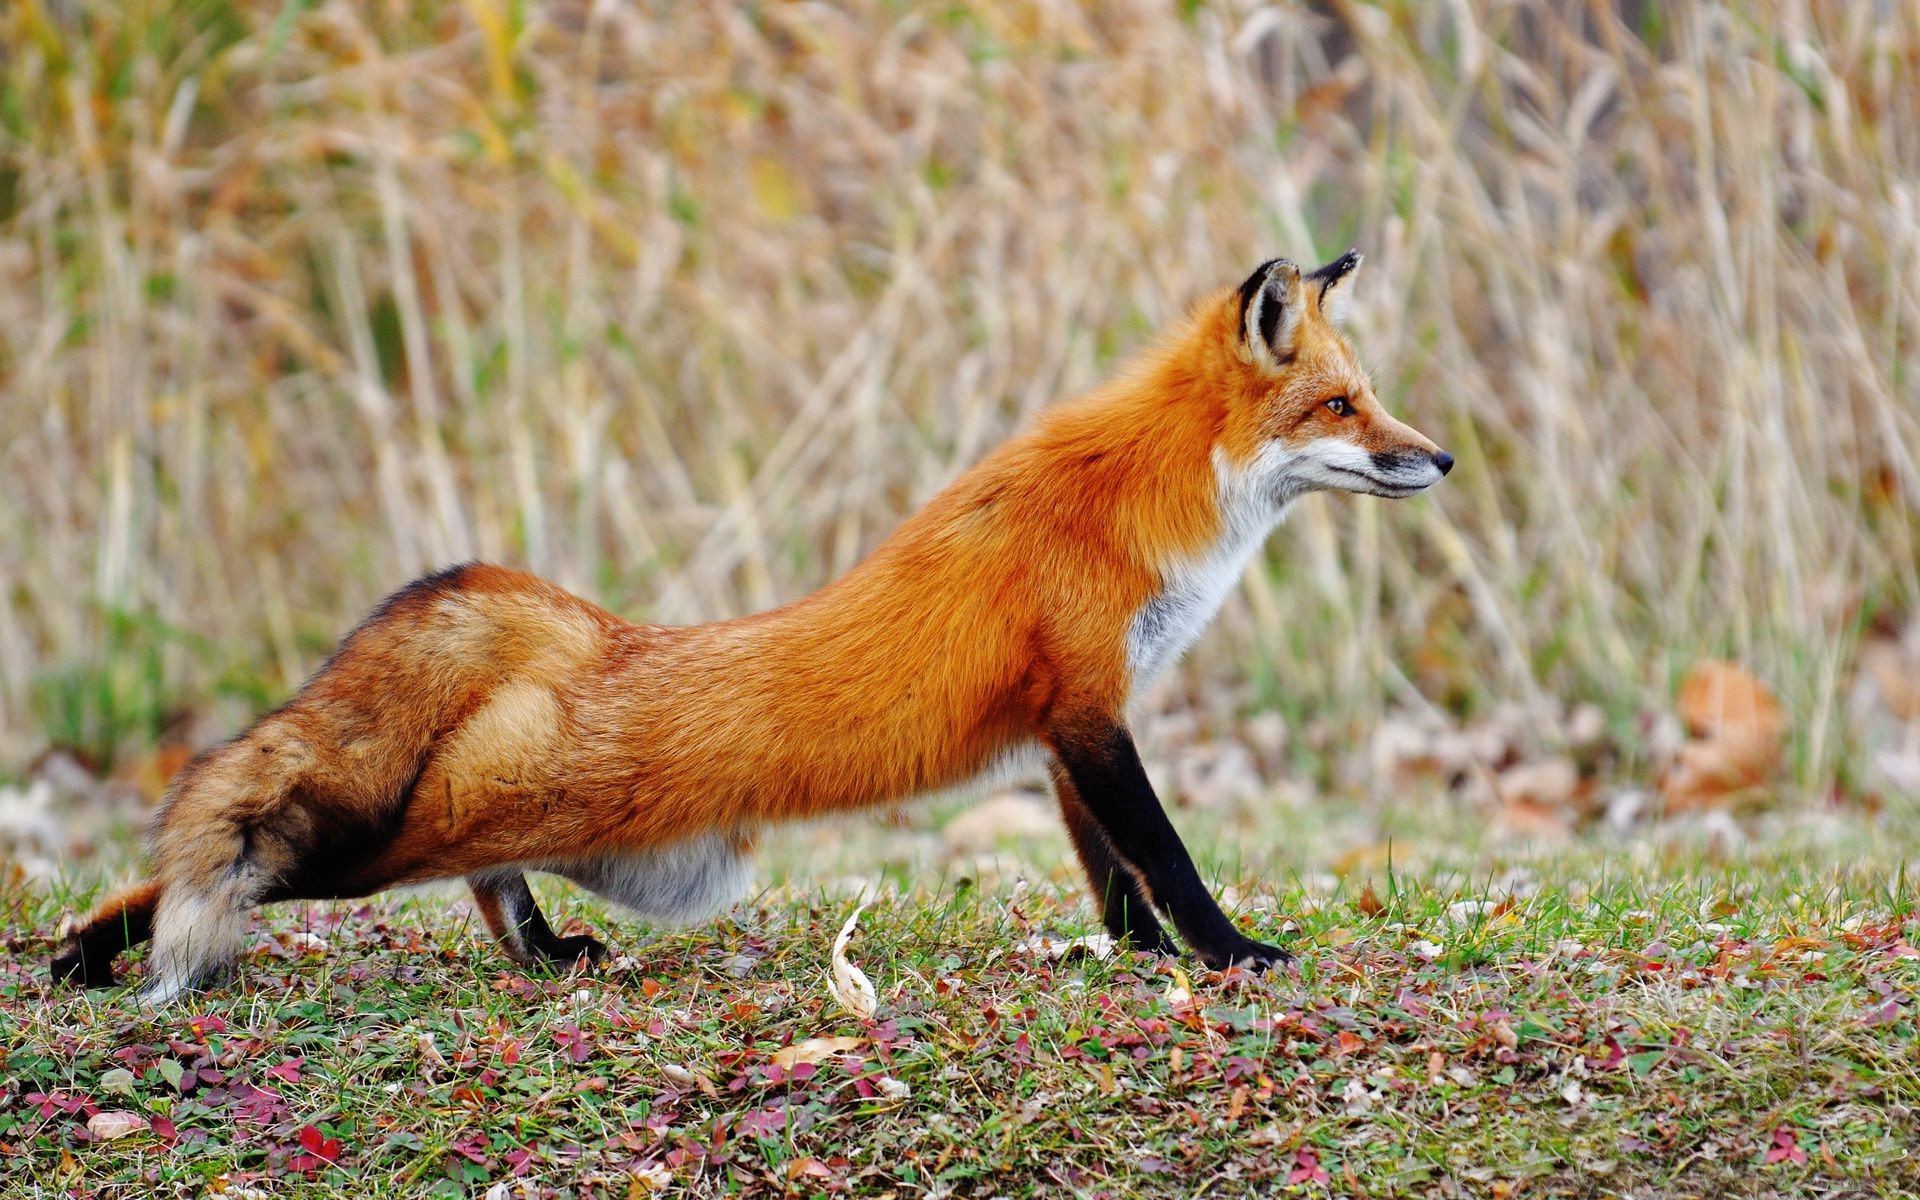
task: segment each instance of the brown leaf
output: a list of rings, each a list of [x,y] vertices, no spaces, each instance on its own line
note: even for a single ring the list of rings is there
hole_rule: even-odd
[[[1889,708],[1900,720],[1910,722],[1920,721],[1920,672],[1903,652],[1898,641],[1891,638],[1879,638],[1867,643],[1861,650],[1860,659],[1862,665],[1874,678]]]
[[[1779,703],[1765,684],[1745,669],[1734,664],[1710,660],[1697,664],[1684,678],[1678,690],[1677,703],[1681,717],[1694,737],[1708,738],[1734,734],[1765,734],[1777,739],[1785,730],[1785,715]]]
[[[1370,881],[1355,902],[1355,909],[1367,917],[1377,917],[1386,911],[1386,906],[1378,896]]]
[[[796,1042],[769,1055],[769,1061],[774,1065],[789,1069],[801,1063],[816,1065],[830,1058],[841,1056],[861,1046],[864,1038],[849,1036],[831,1037],[815,1037]]]
[[[1060,832],[1059,818],[1042,803],[1023,794],[1010,792],[988,798],[954,817],[940,832],[948,848],[953,853],[985,853],[1004,843],[1018,843],[1054,837]]]
[[[146,1130],[148,1126],[146,1119],[135,1113],[127,1111],[107,1110],[98,1112],[87,1120],[87,1129],[91,1136],[101,1141],[113,1140]]]
[[[1786,722],[1784,710],[1766,686],[1744,669],[1729,663],[1708,661],[1696,666],[1682,682],[1677,699],[1680,715],[1695,739],[1680,749],[1678,758],[1661,783],[1661,791],[1670,812],[1725,806],[1738,794],[1765,783],[1781,765]]]
[[[1503,836],[1518,840],[1556,840],[1568,837],[1572,831],[1572,817],[1565,810],[1546,806],[1531,800],[1517,800],[1503,805],[1495,818],[1496,830]]]
[[[846,920],[831,949],[828,992],[847,1012],[861,1020],[871,1020],[877,1009],[877,991],[867,975],[848,959],[847,950],[857,926],[858,919],[867,904],[861,903]]]
[[[1495,786],[1498,797],[1506,806],[1526,805],[1545,810],[1563,808],[1573,801],[1580,782],[1578,770],[1569,759],[1556,757],[1520,763],[1499,773]]]
[[[1237,1123],[1245,1112],[1249,1094],[1249,1090],[1244,1084],[1235,1088],[1230,1097],[1228,1109],[1226,1116],[1229,1123]]]

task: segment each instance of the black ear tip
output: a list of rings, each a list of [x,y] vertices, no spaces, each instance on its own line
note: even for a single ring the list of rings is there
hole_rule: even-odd
[[[1325,286],[1329,286],[1350,274],[1362,264],[1364,257],[1358,249],[1350,249],[1343,254],[1312,272],[1308,278]]]

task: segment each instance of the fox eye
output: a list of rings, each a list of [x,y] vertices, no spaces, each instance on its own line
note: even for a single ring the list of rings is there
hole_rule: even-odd
[[[1344,396],[1337,396],[1326,401],[1326,407],[1337,417],[1346,417],[1353,411],[1349,399]]]

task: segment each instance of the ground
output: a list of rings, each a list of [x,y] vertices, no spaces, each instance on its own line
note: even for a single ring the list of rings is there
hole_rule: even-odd
[[[1097,931],[1067,866],[852,880],[800,874],[705,927],[661,934],[608,914],[554,880],[537,888],[556,922],[591,927],[614,942],[617,956],[597,971],[534,976],[506,964],[453,893],[272,909],[237,984],[157,1013],[140,1010],[127,992],[49,992],[45,935],[82,896],[16,881],[4,896],[16,930],[0,985],[0,1167],[10,1194],[451,1195],[1174,1196],[1904,1196],[1920,1194],[1912,1131],[1920,1095],[1920,920],[1903,866],[1864,843],[1836,870],[1831,847],[1595,846],[1470,859],[1472,875],[1435,860],[1398,866],[1369,850],[1338,876],[1309,871],[1244,883],[1227,897],[1251,933],[1295,946],[1298,968],[1262,979],[1069,943]],[[878,991],[874,1016],[857,1018],[832,994],[829,951],[859,888],[871,893],[846,953]]]

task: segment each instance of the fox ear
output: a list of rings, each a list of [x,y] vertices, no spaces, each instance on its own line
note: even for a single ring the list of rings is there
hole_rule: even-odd
[[[1270,367],[1289,362],[1294,356],[1304,300],[1300,271],[1286,259],[1273,259],[1263,264],[1241,285],[1239,292],[1241,340],[1256,363]]]
[[[1357,250],[1349,250],[1338,258],[1305,276],[1321,316],[1330,323],[1339,324],[1344,323],[1351,300],[1351,279],[1365,259]]]

